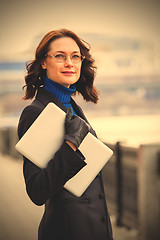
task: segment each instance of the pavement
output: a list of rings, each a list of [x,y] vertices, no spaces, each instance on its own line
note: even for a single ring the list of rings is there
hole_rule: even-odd
[[[37,231],[40,219],[43,213],[44,206],[39,207],[33,204],[26,193],[24,181],[23,176],[23,165],[22,160],[18,159],[14,159],[9,156],[5,156],[0,154],[0,190],[1,194],[0,199],[0,240],[37,240]],[[113,215],[111,215],[111,219],[113,228],[114,240],[138,240],[138,231],[135,229],[131,229],[129,230],[124,227],[120,227],[116,226],[116,217]]]

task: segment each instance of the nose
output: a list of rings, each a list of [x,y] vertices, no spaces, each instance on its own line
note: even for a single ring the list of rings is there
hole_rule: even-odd
[[[64,64],[66,65],[64,66],[73,66],[73,63],[70,56],[67,56]]]

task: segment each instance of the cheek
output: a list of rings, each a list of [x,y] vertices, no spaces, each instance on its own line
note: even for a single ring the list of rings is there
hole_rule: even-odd
[[[55,69],[55,66],[54,66],[50,64],[48,64],[46,69],[46,73],[47,77],[53,80],[54,79],[57,77],[57,73]]]
[[[51,64],[48,64],[47,69],[47,70],[50,75],[54,75],[57,74],[58,69],[55,65]]]

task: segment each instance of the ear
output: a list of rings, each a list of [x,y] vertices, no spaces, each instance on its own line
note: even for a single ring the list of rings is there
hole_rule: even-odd
[[[45,69],[46,69],[46,65],[45,60],[42,60],[41,63],[42,68]]]

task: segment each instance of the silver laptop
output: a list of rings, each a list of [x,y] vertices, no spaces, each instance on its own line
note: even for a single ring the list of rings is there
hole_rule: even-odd
[[[50,102],[41,113],[31,126],[26,132],[16,145],[15,148],[19,152],[35,164],[41,168],[45,168],[50,160],[54,156],[55,152],[59,149],[63,142],[64,136],[64,124],[66,113],[57,106],[54,103]],[[96,176],[102,169],[107,162],[111,157],[114,152],[94,136],[90,133],[88,133],[80,145],[79,149],[85,157],[85,162],[88,164],[80,170],[77,174],[65,183],[64,187],[73,194],[78,197],[82,195]]]

